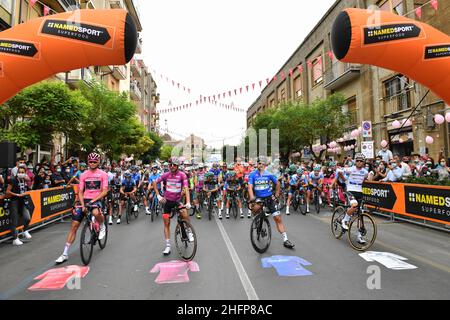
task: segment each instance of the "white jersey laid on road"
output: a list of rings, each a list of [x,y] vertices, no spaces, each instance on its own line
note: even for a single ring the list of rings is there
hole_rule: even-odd
[[[367,179],[368,175],[368,173],[367,169],[363,168],[359,169],[355,166],[351,167],[348,173],[347,186],[347,191],[352,192],[362,192],[362,187],[363,181]]]

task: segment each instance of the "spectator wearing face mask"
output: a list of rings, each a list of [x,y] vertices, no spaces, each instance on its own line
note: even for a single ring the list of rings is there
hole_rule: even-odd
[[[401,167],[401,161],[398,162],[392,159],[389,164],[388,167],[387,175],[386,176],[382,181],[387,182],[398,182],[402,181],[403,171]]]
[[[16,162],[16,166],[15,167],[11,169],[10,176],[11,177],[15,177],[17,174],[19,166],[24,165],[26,165],[25,160],[25,158],[21,157],[19,158],[18,158]]]
[[[55,172],[51,174],[51,187],[59,187],[65,185],[66,182],[65,181],[62,175],[62,169],[60,165],[57,165],[55,169]]]
[[[381,159],[386,163],[391,163],[389,162],[393,159],[393,155],[392,153],[388,148],[388,143],[384,140],[380,143],[381,149],[377,154],[377,156],[382,158]]]
[[[79,184],[79,182],[81,175],[86,169],[86,163],[82,162],[80,162],[79,167],[79,169],[70,180],[68,184]]]
[[[445,158],[441,158],[439,161],[439,163],[436,167],[434,171],[438,174],[438,179],[439,181],[443,181],[449,178],[450,170],[450,169],[447,165]]]
[[[420,173],[417,167],[419,162],[420,161],[411,159],[408,164],[409,167],[411,172],[411,176],[414,177],[418,177]]]
[[[426,164],[422,166],[420,172],[420,176],[423,177],[431,177],[432,173],[433,173],[432,170],[434,166],[433,167],[433,162],[431,158],[428,158],[425,163]]]
[[[13,237],[13,245],[19,246],[23,244],[18,237],[18,233],[17,228],[19,221],[19,217],[23,217],[24,223],[23,235],[27,239],[31,239],[31,236],[27,230],[27,228],[31,220],[30,215],[28,208],[28,204],[30,200],[26,192],[29,191],[27,184],[28,177],[26,173],[26,166],[20,166],[18,169],[17,174],[11,178],[9,185],[8,185],[6,194],[11,197],[10,210],[10,216],[11,230]]]
[[[30,191],[31,190],[33,185],[35,176],[33,171],[33,167],[32,163],[29,163],[27,166],[26,173],[30,180],[28,182],[27,180],[27,184]]]
[[[71,170],[70,166],[67,166],[62,169],[62,174],[61,174],[64,180],[66,185],[67,185],[70,180],[72,176],[71,174]]]
[[[402,177],[404,180],[409,178],[412,174],[411,170],[408,164],[409,160],[408,157],[403,157],[402,160],[397,156],[396,160],[399,166],[401,166],[401,167],[403,171]]]
[[[386,178],[387,173],[386,164],[384,161],[376,161],[374,165],[374,169],[373,170],[369,175],[369,180],[374,181],[381,181]]]
[[[3,193],[4,190],[4,186],[5,182],[3,176],[3,174],[0,174],[0,193]]]

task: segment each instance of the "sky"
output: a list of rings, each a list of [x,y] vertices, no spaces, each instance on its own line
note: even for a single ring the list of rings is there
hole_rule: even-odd
[[[211,96],[220,92],[227,92],[227,97],[219,102],[247,110],[261,93],[258,82],[275,75],[336,0],[311,1],[307,0],[229,0],[225,1],[213,0],[135,0],[141,15],[143,47],[142,57],[156,81],[161,98],[156,110],[192,103],[199,99],[200,95]],[[186,110],[160,115],[160,130],[167,129],[173,138],[180,139],[192,133],[205,139],[206,144],[217,148],[225,144],[238,145],[246,131],[246,112],[234,112],[206,103]],[[175,88],[165,77],[191,89],[191,93]],[[242,95],[228,97],[228,91],[244,87]],[[245,86],[256,82],[255,90],[246,91]]]

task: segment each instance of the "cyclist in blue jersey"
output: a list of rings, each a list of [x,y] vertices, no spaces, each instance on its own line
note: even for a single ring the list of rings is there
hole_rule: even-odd
[[[281,215],[275,204],[271,186],[271,182],[275,187],[276,193],[276,197],[279,197],[280,193],[280,183],[277,178],[266,170],[268,162],[265,158],[259,157],[257,163],[257,170],[250,174],[248,184],[248,189],[250,198],[250,202],[254,202],[257,198],[266,202],[276,224],[278,230],[282,236],[283,243],[286,248],[293,248],[294,244],[288,240],[286,229],[282,222]],[[256,212],[260,209],[258,204],[254,204],[252,208],[253,212]]]
[[[309,175],[309,183],[307,195],[307,207],[306,212],[309,213],[309,204],[312,196],[312,192],[315,188],[316,189],[320,192],[319,197],[319,202],[320,206],[322,204],[323,190],[324,175],[321,171],[321,166],[319,165],[315,165],[312,172]]]
[[[161,174],[161,173],[157,164],[153,164],[151,168],[151,171],[148,178],[149,185],[148,189],[148,193],[147,198],[148,196],[148,201],[151,205],[153,203],[153,199],[156,195],[156,190],[153,189],[153,182],[154,182],[160,178]],[[162,185],[163,184],[159,183],[157,185],[157,189],[162,196],[163,194],[162,189]],[[150,209],[147,214],[151,214]]]
[[[121,219],[123,207],[125,206],[125,198],[130,196],[134,204],[136,201],[135,194],[137,190],[137,187],[132,177],[131,173],[127,172],[124,174],[124,178],[122,181],[122,185],[120,191],[121,195],[121,199],[119,209],[119,215],[118,219],[115,223],[119,224],[121,223]],[[136,204],[135,206],[135,212],[136,210]]]

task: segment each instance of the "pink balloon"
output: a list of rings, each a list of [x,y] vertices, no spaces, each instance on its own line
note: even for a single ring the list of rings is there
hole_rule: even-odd
[[[393,128],[397,129],[401,127],[401,123],[397,120],[393,121],[392,124]]]
[[[426,139],[425,138],[427,144],[432,144],[434,141],[433,137],[429,136],[427,136]]]
[[[444,123],[445,119],[442,115],[438,114],[437,113],[434,117],[434,121],[438,124],[439,124],[439,125]]]
[[[446,113],[445,115],[445,119],[449,124],[450,122],[450,113]]]
[[[351,145],[350,147],[351,149],[355,149],[355,145]]]
[[[351,132],[351,136],[355,138],[360,134],[358,130],[356,129]]]
[[[389,143],[385,140],[382,140],[380,144],[382,148],[385,148],[388,144]]]
[[[411,126],[412,124],[411,120],[409,118],[408,120],[404,120],[403,123],[404,126]]]
[[[399,143],[403,143],[404,142],[403,139],[399,138]]]
[[[335,141],[333,141],[330,143],[330,147],[332,148],[336,148],[337,144]]]
[[[326,150],[327,148],[327,146],[325,145],[323,145],[321,146],[322,150]]]

